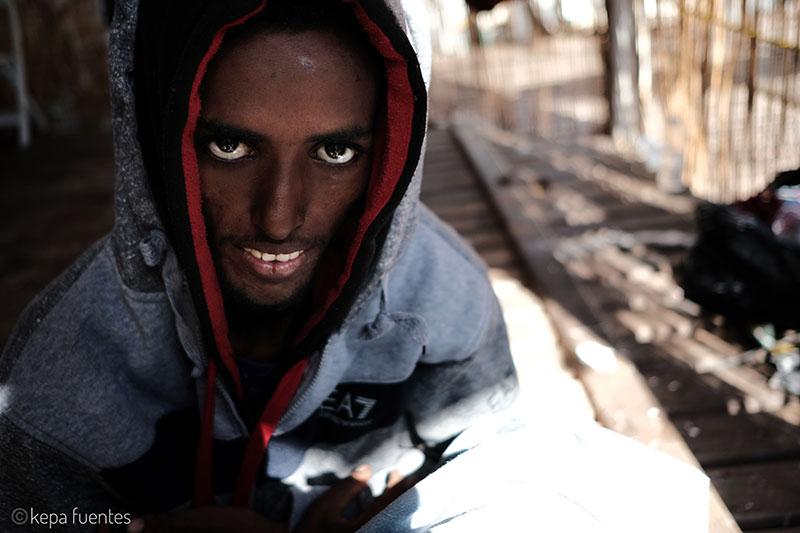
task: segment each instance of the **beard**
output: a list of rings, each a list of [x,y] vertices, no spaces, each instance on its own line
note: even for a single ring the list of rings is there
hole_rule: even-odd
[[[319,265],[314,265],[313,272],[305,282],[279,301],[267,303],[260,301],[246,292],[242,285],[231,280],[222,264],[220,246],[242,248],[246,246],[255,247],[254,243],[264,243],[272,241],[264,235],[244,236],[238,236],[227,234],[220,234],[204,203],[203,214],[206,222],[207,240],[219,283],[220,290],[227,315],[234,315],[239,319],[248,321],[268,319],[287,313],[296,309],[309,299],[312,283]],[[297,249],[307,249],[317,247],[324,250],[328,244],[323,238],[291,238]]]
[[[268,304],[255,301],[247,294],[233,286],[222,273],[222,269],[216,268],[220,275],[220,287],[227,314],[235,316],[240,319],[250,319],[259,321],[284,315],[299,308],[310,299],[313,276],[309,282],[297,289],[287,298],[280,302]]]
[[[204,203],[203,212],[206,223],[207,239],[218,279],[225,309],[230,321],[234,319],[243,324],[264,324],[266,320],[272,321],[285,319],[287,315],[296,315],[308,312],[311,306],[314,281],[331,248],[338,249],[345,249],[341,232],[342,221],[338,222],[339,229],[328,237],[297,235],[281,242],[291,241],[295,249],[306,249],[319,250],[317,258],[307,279],[278,301],[266,303],[248,293],[242,284],[229,279],[221,263],[220,246],[239,248],[250,247],[256,248],[256,243],[262,244],[270,242],[280,244],[263,235],[241,236],[226,234],[217,234],[218,230]],[[353,223],[355,214],[363,211],[363,194],[349,209],[345,219]]]

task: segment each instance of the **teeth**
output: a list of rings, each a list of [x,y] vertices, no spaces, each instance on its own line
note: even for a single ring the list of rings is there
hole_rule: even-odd
[[[244,248],[245,251],[249,253],[256,258],[266,262],[278,261],[279,262],[286,262],[291,261],[299,257],[303,252],[302,250],[293,252],[288,254],[270,254],[265,252],[263,253],[253,249],[248,248]]]
[[[276,257],[277,261],[282,262],[286,262],[291,261],[297,258],[301,255],[302,251],[296,251],[289,254],[278,254]]]

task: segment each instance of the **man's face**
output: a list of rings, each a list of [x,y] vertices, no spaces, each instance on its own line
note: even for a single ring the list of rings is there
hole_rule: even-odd
[[[205,82],[202,114],[196,138],[204,210],[211,245],[224,288],[251,306],[271,308],[292,304],[309,284],[324,250],[346,214],[365,189],[370,174],[376,87],[374,68],[365,57],[333,33],[312,31],[295,34],[258,34],[242,42],[217,59]]]

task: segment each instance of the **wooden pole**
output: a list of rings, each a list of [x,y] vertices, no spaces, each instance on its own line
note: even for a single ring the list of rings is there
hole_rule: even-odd
[[[639,101],[637,56],[635,42],[636,35],[633,8],[630,0],[606,0],[606,5],[608,20],[608,44],[606,58],[607,74],[609,78],[610,122],[612,135],[615,141],[628,146],[633,146],[639,137],[641,129]]]

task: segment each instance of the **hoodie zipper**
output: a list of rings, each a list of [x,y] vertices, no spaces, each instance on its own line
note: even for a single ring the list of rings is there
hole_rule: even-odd
[[[244,436],[248,435],[249,431],[246,424],[240,415],[231,396],[222,382],[218,381],[215,389],[219,390],[221,396],[226,403],[229,410]]]
[[[315,388],[315,384],[317,383],[323,361],[321,355],[319,364],[315,365],[311,372],[310,376],[305,385],[305,386],[298,396],[297,395],[291,404],[283,414],[279,421],[274,434],[280,435],[286,432],[284,431],[278,431],[279,426],[287,421],[299,408],[303,404],[310,393]]]

